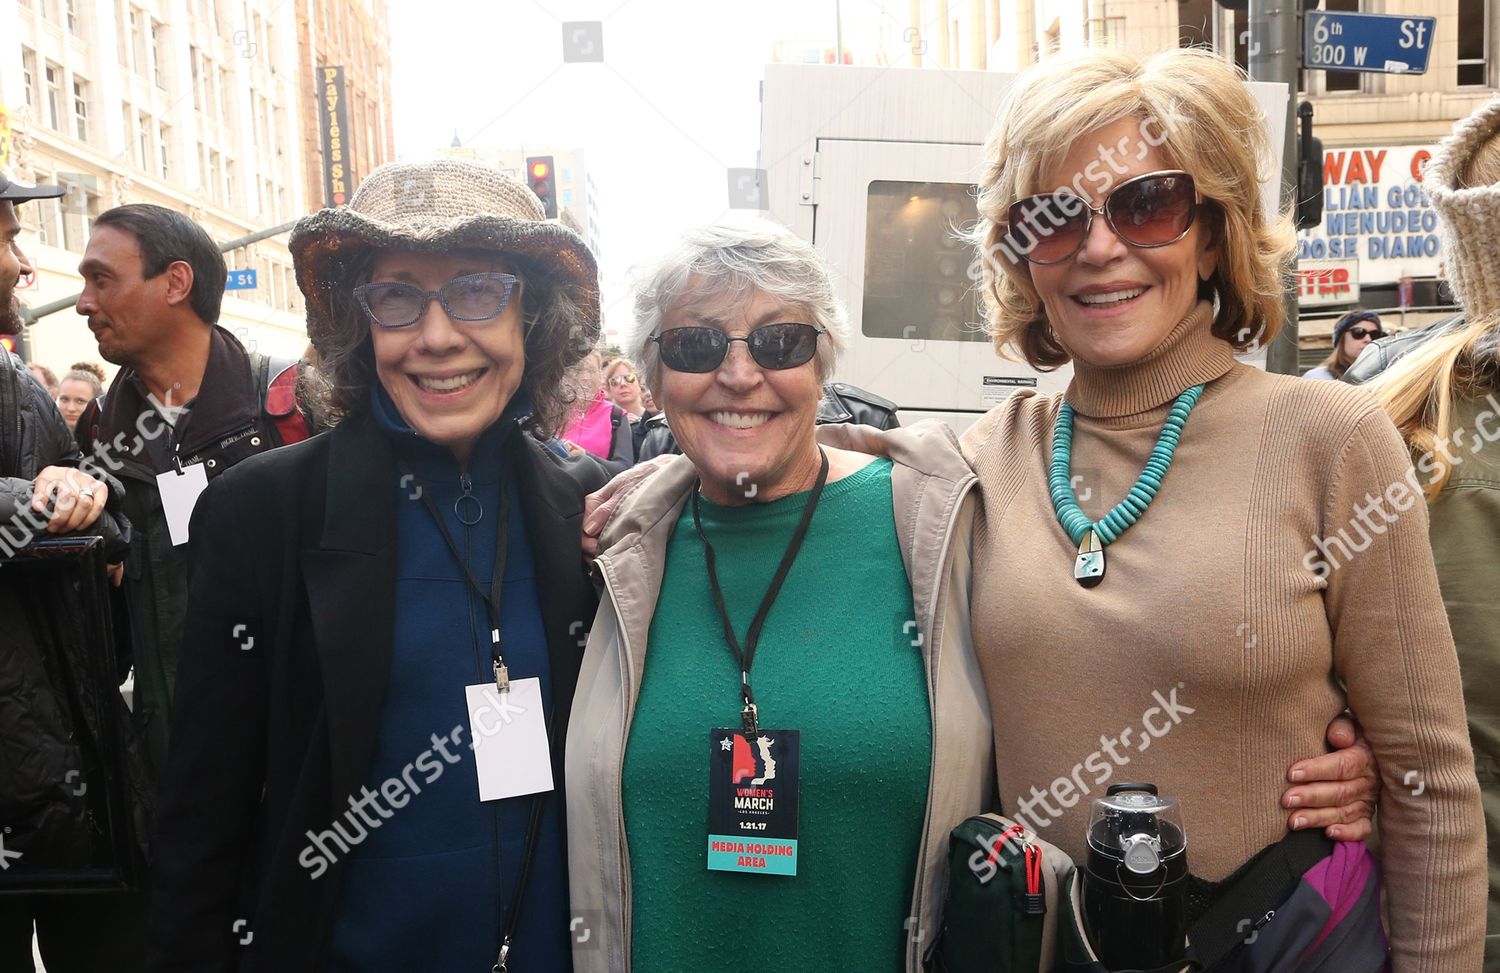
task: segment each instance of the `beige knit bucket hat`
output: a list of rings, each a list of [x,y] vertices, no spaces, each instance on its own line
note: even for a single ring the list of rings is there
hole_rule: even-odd
[[[546,221],[541,201],[524,184],[493,166],[457,159],[440,159],[413,163],[390,163],[377,167],[361,183],[347,207],[323,209],[298,221],[289,239],[297,282],[307,301],[307,332],[320,352],[337,331],[332,315],[331,288],[351,286],[343,266],[353,256],[371,248],[392,248],[428,253],[470,249],[498,251],[516,260],[532,285],[565,288],[592,324],[593,332],[569,343],[582,355],[597,337],[601,312],[596,259],[579,236],[560,224]]]
[[[1500,98],[1496,98],[1456,124],[1453,133],[1442,140],[1424,174],[1425,190],[1441,222],[1443,248],[1447,275],[1456,297],[1470,315],[1500,310],[1500,265],[1495,256],[1495,232],[1500,226],[1500,184],[1464,186],[1464,177],[1475,157],[1500,135]]]

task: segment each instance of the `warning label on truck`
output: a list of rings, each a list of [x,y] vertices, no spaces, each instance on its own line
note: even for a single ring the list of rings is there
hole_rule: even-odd
[[[982,385],[981,392],[983,400],[987,403],[998,403],[1003,401],[1019,388],[1037,388],[1037,378],[1033,376],[995,376],[987,375],[982,377]]]

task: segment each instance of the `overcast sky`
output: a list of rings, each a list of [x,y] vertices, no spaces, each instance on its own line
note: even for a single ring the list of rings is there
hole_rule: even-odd
[[[684,228],[714,221],[728,212],[727,168],[754,167],[759,140],[759,84],[776,38],[827,29],[831,44],[834,3],[780,0],[749,4],[682,0],[391,0],[390,13],[397,154],[403,161],[428,158],[458,135],[466,146],[512,148],[543,144],[581,148],[598,194],[606,327],[613,331],[629,325],[627,274],[631,267],[664,252]],[[602,22],[603,63],[564,62],[564,22]],[[866,26],[881,15],[876,0],[845,0],[846,30],[854,6]]]

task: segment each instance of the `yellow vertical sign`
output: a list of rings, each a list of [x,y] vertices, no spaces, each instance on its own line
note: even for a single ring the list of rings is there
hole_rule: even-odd
[[[320,69],[319,97],[322,126],[322,145],[325,174],[325,198],[327,207],[343,206],[348,200],[350,176],[346,143],[348,129],[345,81],[342,66],[327,66]]]
[[[9,168],[11,163],[12,131],[9,110],[0,105],[0,167]]]

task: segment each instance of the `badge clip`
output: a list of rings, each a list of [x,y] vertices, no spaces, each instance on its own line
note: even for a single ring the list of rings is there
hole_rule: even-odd
[[[758,723],[758,710],[756,704],[747,702],[742,712],[742,719],[745,735],[750,740],[754,740],[759,736]]]
[[[498,692],[502,694],[508,693],[510,689],[510,682],[508,674],[508,668],[502,661],[496,660],[493,664],[493,668]]]

